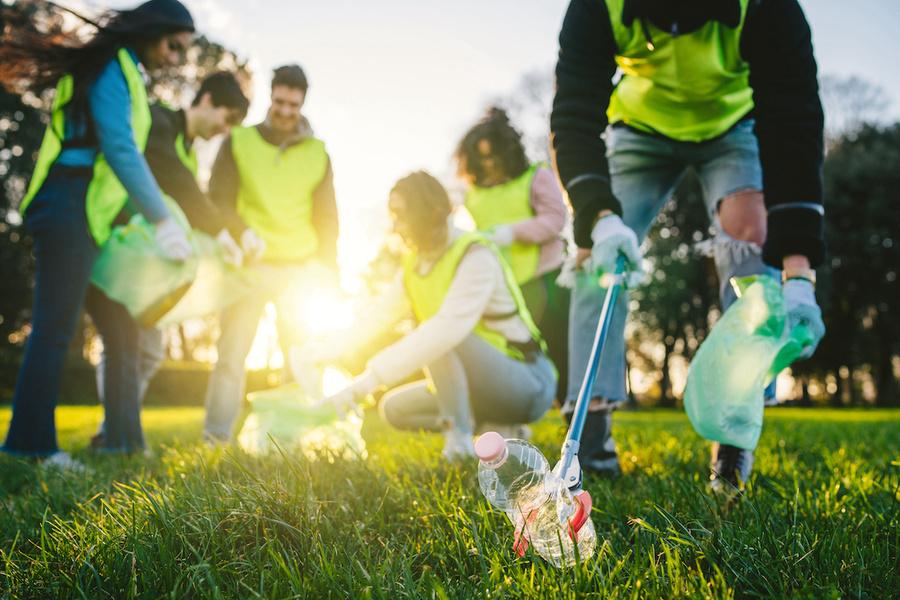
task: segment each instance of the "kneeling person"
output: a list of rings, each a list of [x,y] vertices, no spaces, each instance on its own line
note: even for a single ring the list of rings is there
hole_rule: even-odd
[[[365,372],[329,400],[341,407],[360,401],[376,390],[397,385],[423,367],[429,379],[398,386],[385,394],[381,409],[383,417],[396,428],[444,431],[445,436],[444,457],[449,459],[473,455],[472,436],[476,423],[519,423],[536,421],[548,410],[555,395],[557,375],[511,270],[501,257],[498,248],[480,233],[465,233],[447,225],[452,206],[446,191],[434,177],[419,171],[399,180],[390,194],[389,206],[395,229],[410,250],[401,276],[372,309],[377,321],[358,336],[369,340],[401,319],[410,307],[418,324],[416,329],[372,358]]]

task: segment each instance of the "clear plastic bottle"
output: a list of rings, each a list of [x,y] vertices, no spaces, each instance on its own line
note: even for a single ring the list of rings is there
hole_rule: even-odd
[[[593,555],[596,548],[596,532],[588,515],[578,531],[572,535],[571,524],[578,520],[579,501],[568,490],[560,478],[550,471],[548,461],[536,447],[522,440],[513,439],[507,440],[495,432],[487,432],[475,442],[475,449],[480,461],[478,473],[479,485],[484,496],[494,507],[505,511],[515,528],[516,535],[515,550],[523,554],[529,544],[540,555],[557,567],[570,566]],[[589,513],[590,503],[585,507]]]
[[[526,441],[515,439],[506,440],[497,432],[487,432],[478,438],[475,444],[476,454],[479,458],[478,480],[483,495],[494,507],[511,513],[527,511],[546,500],[549,495],[549,490],[545,490],[545,480],[550,470],[548,462],[538,449]]]

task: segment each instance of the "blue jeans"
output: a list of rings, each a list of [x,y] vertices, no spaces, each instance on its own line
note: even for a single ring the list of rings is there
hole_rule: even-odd
[[[46,456],[58,451],[54,412],[60,388],[60,381],[68,348],[78,322],[97,249],[88,231],[85,209],[85,197],[91,175],[89,171],[53,167],[42,187],[31,203],[25,217],[25,225],[34,240],[35,282],[31,333],[28,338],[13,397],[13,413],[3,450],[9,453],[32,456]]]
[[[403,429],[436,431],[449,425],[467,433],[473,432],[476,423],[524,423],[536,421],[546,413],[555,397],[556,379],[551,361],[541,353],[530,362],[514,360],[472,333],[455,349],[426,367],[430,381],[424,380],[400,386],[385,394],[381,406],[382,417],[393,426]]]
[[[87,293],[86,307],[103,341],[104,352],[102,398],[104,409],[104,435],[102,447],[109,450],[126,452],[142,450],[145,446],[140,417],[141,399],[140,354],[140,327],[123,305],[110,299],[97,288],[91,285]]]
[[[707,212],[716,232],[715,243],[722,247],[739,248],[744,252],[716,252],[715,261],[720,283],[720,300],[724,310],[736,299],[728,282],[731,277],[763,273],[777,275],[777,271],[763,264],[760,254],[746,251],[748,245],[730,238],[720,227],[717,214],[720,201],[736,192],[763,189],[757,142],[752,119],[745,119],[721,137],[703,143],[682,142],[643,133],[622,126],[610,127],[607,131],[607,145],[612,191],[622,204],[624,223],[636,232],[640,240],[644,239],[655,219],[688,169],[694,169],[700,181]],[[568,407],[575,402],[587,364],[600,312],[606,291],[598,286],[596,278],[579,272],[571,301],[570,322]],[[592,397],[617,402],[626,399],[625,378],[625,345],[624,332],[628,309],[628,294],[621,294],[616,306],[608,338],[601,357],[597,379],[592,390]]]
[[[138,339],[138,363],[137,367],[138,393],[138,400],[142,403],[150,382],[158,370],[165,357],[165,349],[162,330],[154,328],[141,328]],[[107,365],[109,361],[106,345],[104,340],[104,349],[95,371],[98,395],[101,404],[105,405],[105,382],[107,375]],[[106,429],[105,419],[99,428],[98,435],[104,436]]]

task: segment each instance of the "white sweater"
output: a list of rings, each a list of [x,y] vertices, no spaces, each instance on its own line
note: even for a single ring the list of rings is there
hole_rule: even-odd
[[[489,248],[479,244],[473,244],[461,260],[447,294],[438,312],[431,318],[421,323],[405,337],[381,351],[369,361],[367,371],[356,381],[358,391],[364,395],[382,385],[392,386],[446,354],[461,343],[474,329],[484,315],[502,315],[515,312],[516,306],[505,280],[502,268],[497,258]],[[377,321],[366,325],[364,337],[370,339],[388,328],[411,311],[401,273],[386,294],[377,301],[371,313]],[[518,315],[498,320],[485,320],[485,325],[513,342],[524,343],[532,339],[528,328]],[[426,274],[432,264],[419,264],[418,269],[421,274]],[[451,230],[452,240],[460,235],[459,231]]]

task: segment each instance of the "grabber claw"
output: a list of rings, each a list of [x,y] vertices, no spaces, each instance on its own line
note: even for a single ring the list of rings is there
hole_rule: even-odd
[[[592,508],[592,498],[587,490],[581,492],[574,497],[578,504],[578,508],[574,516],[569,521],[569,534],[572,540],[577,543],[577,535],[586,522],[590,519],[590,515]]]

